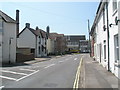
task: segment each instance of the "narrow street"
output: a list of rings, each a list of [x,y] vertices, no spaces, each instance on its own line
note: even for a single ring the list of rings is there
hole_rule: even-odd
[[[48,61],[40,62],[29,65],[20,66],[12,67],[3,67],[1,71],[0,72],[2,72],[2,76],[1,74],[0,77],[2,80],[2,88],[73,88],[74,82],[76,77],[76,73],[78,68],[81,57],[84,57],[85,55],[76,54],[74,55],[66,55],[56,59],[57,58],[54,58]]]

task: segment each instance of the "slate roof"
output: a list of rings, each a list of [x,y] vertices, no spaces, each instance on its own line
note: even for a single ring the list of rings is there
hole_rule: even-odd
[[[16,21],[6,14],[0,10],[0,15],[4,20],[5,22],[12,23],[16,23]]]
[[[41,29],[39,29],[43,38],[46,38],[47,33]]]
[[[50,39],[54,39],[54,40],[58,37],[63,37],[65,35],[63,34],[53,33],[49,33],[49,37]]]
[[[36,36],[40,36],[40,33],[44,39],[46,36],[46,32],[40,29],[34,30],[36,29],[31,28],[27,28]],[[18,38],[19,36],[27,27],[26,27],[18,34]]]

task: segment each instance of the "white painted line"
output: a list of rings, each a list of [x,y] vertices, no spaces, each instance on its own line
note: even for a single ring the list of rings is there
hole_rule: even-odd
[[[64,59],[67,61],[69,59]]]
[[[56,64],[51,64],[45,67],[43,68],[48,68],[55,65]]]
[[[4,88],[6,86],[0,86],[0,89]]]
[[[17,79],[5,76],[2,76],[0,75],[1,78],[12,80],[16,81]]]
[[[77,58],[73,59],[76,60],[77,60]]]
[[[1,72],[5,72],[15,74],[25,75],[29,75],[28,74],[16,72],[4,70],[1,70]]]
[[[33,72],[37,70],[26,69],[22,68],[19,70],[29,71],[33,71]]]
[[[63,61],[58,61],[61,62],[65,62]]]
[[[17,81],[19,81],[32,75],[40,71],[38,70],[34,72],[23,77],[16,80]]]

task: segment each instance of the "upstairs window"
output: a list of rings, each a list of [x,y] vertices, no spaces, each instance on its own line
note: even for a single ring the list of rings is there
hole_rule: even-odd
[[[113,11],[114,13],[117,9],[117,0],[113,0]]]
[[[106,31],[105,20],[105,9],[103,9],[103,31]]]

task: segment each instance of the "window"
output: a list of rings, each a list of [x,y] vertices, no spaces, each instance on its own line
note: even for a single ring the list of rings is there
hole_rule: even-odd
[[[39,35],[39,44],[41,44],[41,39]]]
[[[117,8],[117,0],[113,0],[113,11],[114,13]]]
[[[115,52],[115,62],[118,62],[119,58],[119,45],[118,34],[114,36],[114,40]]]
[[[104,40],[104,59],[106,59],[106,40]]]
[[[106,30],[105,21],[105,9],[103,9],[103,30],[105,31]]]

